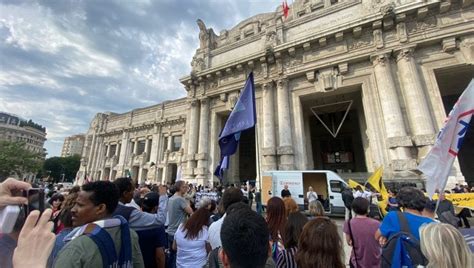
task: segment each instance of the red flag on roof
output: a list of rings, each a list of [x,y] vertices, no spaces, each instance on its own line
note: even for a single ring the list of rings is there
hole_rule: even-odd
[[[285,18],[285,20],[288,16],[290,7],[289,9],[289,7],[286,0],[284,0],[282,4],[283,11],[283,15]]]

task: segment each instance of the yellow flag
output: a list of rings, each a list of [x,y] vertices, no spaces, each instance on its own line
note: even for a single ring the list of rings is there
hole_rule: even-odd
[[[363,187],[361,188],[365,190],[365,187],[357,182],[351,179],[349,179],[348,182],[349,187],[353,189],[354,189],[358,186]]]
[[[380,166],[368,179],[366,183],[371,185],[373,189],[380,193],[381,197],[378,202],[379,207],[383,215],[387,214],[386,208],[388,203],[388,192],[384,184],[382,179],[383,171],[383,166]]]
[[[383,166],[380,166],[368,179],[366,183],[371,185],[373,189],[380,193],[383,184],[382,180],[383,168]]]

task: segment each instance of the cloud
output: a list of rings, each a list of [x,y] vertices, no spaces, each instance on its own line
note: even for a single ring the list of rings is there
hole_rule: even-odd
[[[59,155],[64,138],[69,135],[86,132],[95,113],[107,111],[122,112],[186,96],[179,79],[190,72],[190,62],[199,43],[196,21],[199,17],[216,32],[233,27],[242,20],[255,14],[274,11],[279,4],[279,0],[234,1],[230,0],[173,0],[87,1],[75,0],[53,1],[0,1],[0,106],[0,110],[13,113],[46,126],[48,132],[46,147],[50,156]]]

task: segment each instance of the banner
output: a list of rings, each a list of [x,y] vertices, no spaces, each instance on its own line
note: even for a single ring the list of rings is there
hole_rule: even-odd
[[[208,198],[217,202],[218,200],[218,196],[216,192],[196,192],[195,195],[195,206],[198,210],[199,206],[199,202],[200,202],[202,198]]]
[[[424,173],[427,178],[426,186],[428,195],[431,199],[436,190],[443,191],[445,187],[454,161],[461,147],[464,137],[467,132],[472,115],[474,112],[474,78],[470,83],[467,88],[462,94],[447,117],[444,127],[440,130],[435,143],[431,150],[426,157],[420,164],[417,169]]]
[[[453,203],[454,206],[461,208],[468,208],[474,210],[474,193],[456,193],[454,194],[445,194],[445,198]],[[434,193],[433,197],[434,201],[438,199],[438,195]]]

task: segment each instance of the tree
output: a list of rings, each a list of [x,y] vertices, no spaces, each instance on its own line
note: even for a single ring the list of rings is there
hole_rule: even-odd
[[[16,176],[20,177],[27,173],[36,173],[41,170],[42,159],[41,154],[33,152],[27,149],[24,142],[20,142],[0,141],[0,181],[4,180],[10,176]]]
[[[80,156],[74,155],[75,156],[63,157],[52,157],[45,160],[43,167],[43,174],[52,178],[54,182],[59,182],[64,178],[65,181],[73,181],[80,166]]]

